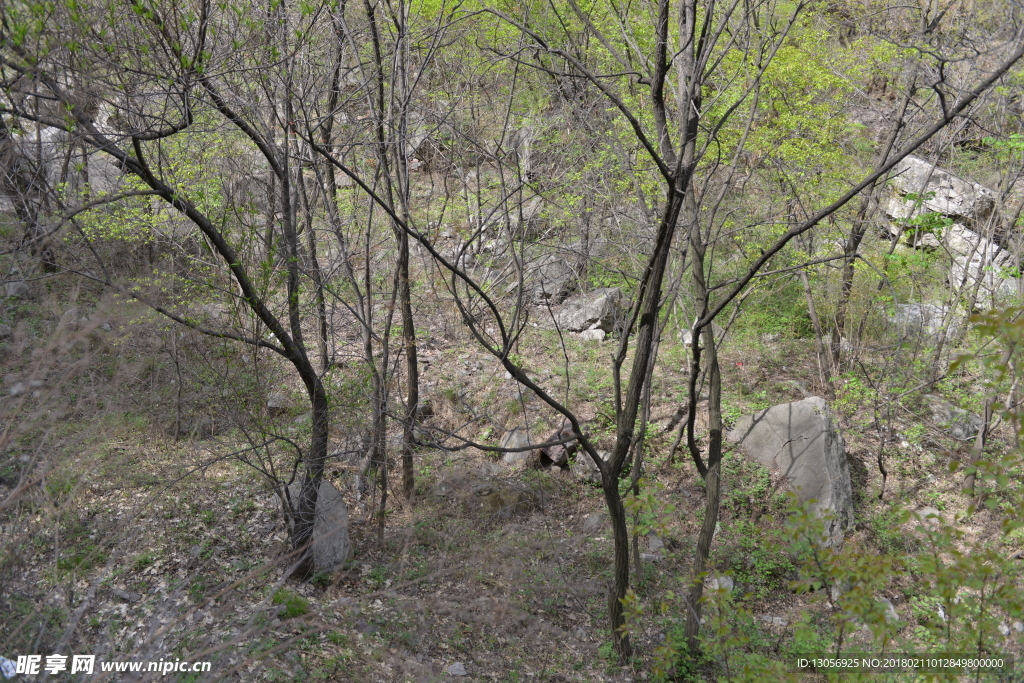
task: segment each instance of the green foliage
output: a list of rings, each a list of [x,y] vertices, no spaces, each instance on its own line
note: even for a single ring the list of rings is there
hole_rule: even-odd
[[[729,569],[737,582],[741,584],[750,595],[757,599],[763,599],[787,588],[795,570],[795,566],[788,547],[782,541],[778,533],[771,530],[760,530],[753,523],[741,520],[733,523],[727,532],[728,545],[722,554],[727,554],[725,566]]]
[[[638,481],[640,495],[635,495],[632,489],[624,496],[623,503],[626,510],[635,521],[633,533],[640,536],[645,536],[653,532],[662,537],[666,534],[676,509],[676,505],[659,500],[657,494],[665,487],[659,482],[650,482],[642,477]]]
[[[106,562],[107,554],[101,546],[88,540],[82,540],[63,552],[57,561],[57,568],[59,572],[74,573],[85,575],[96,567]]]
[[[309,612],[309,604],[307,600],[301,596],[282,587],[276,590],[272,597],[272,603],[276,605],[283,605],[284,608],[280,615],[283,620],[298,617]]]
[[[78,481],[78,476],[67,473],[52,474],[47,477],[45,486],[47,493],[57,506],[61,505],[74,490]]]
[[[136,556],[133,564],[135,571],[141,571],[150,566],[156,561],[156,553],[151,551],[147,551]]]

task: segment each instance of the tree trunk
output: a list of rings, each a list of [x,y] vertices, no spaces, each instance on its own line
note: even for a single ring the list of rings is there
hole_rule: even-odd
[[[297,505],[293,505],[292,546],[303,553],[293,574],[304,579],[310,577],[315,570],[312,549],[309,544],[312,539],[319,489],[322,479],[328,452],[329,415],[327,398],[322,384],[310,366],[303,379],[311,377],[313,381],[306,384],[312,410],[312,432],[310,446],[305,465],[305,469]]]
[[[685,636],[690,657],[696,657],[698,650],[698,635],[700,627],[701,601],[703,593],[703,576],[719,516],[720,492],[720,466],[722,449],[721,378],[712,325],[705,327],[705,345],[708,355],[709,389],[709,444],[707,464],[708,468],[705,476],[706,500],[704,520],[699,534],[693,569],[693,584],[689,593]]]
[[[399,292],[403,329],[403,339],[405,348],[407,393],[405,418],[403,428],[402,465],[403,471],[403,491],[407,500],[412,500],[415,486],[413,459],[413,445],[415,438],[415,427],[418,414],[419,388],[418,362],[414,321],[412,309],[409,275],[409,237],[403,230],[395,230],[399,240]]]

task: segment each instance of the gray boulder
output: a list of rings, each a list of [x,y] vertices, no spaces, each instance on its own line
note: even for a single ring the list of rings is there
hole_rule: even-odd
[[[271,413],[283,413],[290,409],[291,405],[288,396],[285,392],[272,392],[268,397],[267,404],[266,404]]]
[[[909,303],[907,304],[896,304],[894,315],[889,317],[889,322],[894,325],[901,336],[933,336],[939,333],[949,312],[948,307],[933,304],[921,303]]]
[[[562,302],[569,294],[575,286],[575,274],[569,263],[564,256],[557,253],[548,253],[524,268],[524,278],[528,298],[536,302],[549,301],[556,304]]]
[[[811,509],[823,516],[827,514],[831,519],[826,522],[826,544],[831,545],[841,544],[845,530],[853,525],[852,488],[842,435],[824,399],[816,396],[796,402],[778,405],[760,412],[740,418],[728,436],[729,441],[739,444],[744,452],[783,477],[804,503],[814,500]]]
[[[590,330],[602,330],[606,333],[614,331],[617,322],[621,319],[626,298],[618,288],[602,288],[571,297],[555,317],[558,326],[568,331],[579,332]]]
[[[724,576],[710,577],[705,580],[705,585],[708,591],[715,591],[722,590],[728,592],[732,591],[735,585],[734,580],[731,576],[723,575]]]
[[[555,246],[538,244],[525,248],[523,267],[524,293],[529,301],[540,304],[560,304],[577,288],[578,275],[583,264],[596,257],[606,249],[606,243],[602,240],[592,240],[586,243],[579,241]],[[519,279],[513,276],[508,291],[514,293]],[[494,261],[501,261],[501,254],[496,254]],[[551,318],[545,313],[541,318]]]
[[[515,427],[504,435],[500,444],[500,448],[528,448],[533,445],[534,441],[530,439],[530,434],[528,429],[524,427]],[[502,462],[507,465],[514,466],[525,464],[530,458],[531,454],[530,450],[516,451],[503,453]]]
[[[350,558],[352,551],[348,524],[347,509],[342,495],[332,483],[323,479],[319,488],[313,532],[313,555],[315,572],[331,572],[336,570]],[[294,505],[298,498],[302,482],[294,482],[289,488],[289,495]]]
[[[963,218],[972,221],[987,217],[995,207],[995,196],[993,192],[977,183],[962,179],[917,156],[909,155],[892,169],[891,183],[900,196],[890,203],[888,211],[890,216],[900,222],[905,222],[916,214],[933,212],[947,216]],[[918,194],[920,199],[906,199],[905,194]]]
[[[577,452],[575,459],[570,466],[571,473],[578,479],[582,481],[597,484],[602,482],[601,472],[588,453],[581,449]],[[599,450],[598,454],[603,460],[607,460],[608,453]]]
[[[608,526],[608,520],[605,514],[597,512],[587,516],[582,525],[582,534],[593,534],[597,532],[606,530]]]
[[[997,300],[1014,296],[1021,290],[1016,274],[1018,265],[1011,254],[997,240],[984,237],[971,229],[990,216],[995,208],[995,193],[980,184],[960,178],[916,156],[909,156],[894,167],[891,183],[897,193],[886,204],[886,213],[892,222],[889,229],[893,237],[902,231],[910,245],[916,247],[943,248],[952,258],[948,276],[951,287],[979,288],[979,304],[986,308]],[[917,230],[912,220],[926,213],[936,213],[956,221],[939,234]]]
[[[960,408],[939,396],[932,394],[926,394],[922,397],[931,414],[932,421],[942,426],[953,438],[963,441],[973,439],[981,428],[984,422],[983,418],[966,410]]]
[[[13,298],[28,299],[32,297],[28,286],[26,282],[22,280],[17,280],[5,283],[5,293],[8,298]]]

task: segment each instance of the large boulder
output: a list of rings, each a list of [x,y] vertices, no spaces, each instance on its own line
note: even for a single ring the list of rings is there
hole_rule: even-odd
[[[779,405],[739,419],[728,436],[729,440],[740,445],[744,452],[783,477],[803,502],[816,501],[810,507],[819,514],[832,517],[826,523],[826,542],[831,545],[841,544],[845,530],[853,526],[852,488],[842,435],[824,399],[816,396],[801,401]]]
[[[980,184],[962,179],[917,156],[909,155],[893,168],[890,182],[900,196],[891,199],[888,209],[889,216],[901,223],[920,213],[937,213],[971,222],[990,216],[995,206],[995,194]],[[918,195],[908,200],[906,194]]]
[[[332,483],[323,479],[319,488],[313,532],[313,550],[314,568],[316,572],[331,572],[336,570],[348,560],[352,553],[352,545],[350,540],[346,505],[340,492]],[[293,505],[298,499],[302,482],[294,482],[288,489]]]
[[[930,337],[936,335],[940,332],[949,313],[948,307],[934,304],[922,303],[909,303],[905,304],[896,304],[894,314],[888,318],[890,323],[895,326],[900,335],[910,337],[921,336]]]
[[[574,296],[567,301],[555,317],[558,326],[565,330],[576,332],[600,329],[607,333],[614,331],[617,323],[622,319],[625,297],[618,288],[602,288]]]
[[[524,279],[528,296],[534,302],[549,302],[557,304],[565,300],[575,286],[575,273],[566,255],[553,252],[544,255],[524,268]]]
[[[500,448],[519,449],[529,449],[535,441],[531,439],[529,430],[525,427],[520,426],[508,431],[503,437],[500,444]],[[502,462],[510,466],[523,466],[530,460],[531,454],[531,450],[517,450],[503,453]]]
[[[979,305],[986,308],[1001,299],[1016,296],[1021,289],[1017,274],[1019,265],[1010,252],[1002,248],[997,238],[984,237],[973,229],[992,215],[995,205],[995,194],[980,184],[962,179],[915,156],[909,156],[894,167],[891,183],[896,192],[886,206],[886,213],[892,222],[889,229],[893,236],[903,232],[912,247],[943,248],[952,259],[947,278],[951,288],[979,289]],[[920,230],[914,219],[927,213],[936,213],[953,221],[939,232]]]
[[[580,273],[585,263],[594,258],[606,248],[607,244],[602,240],[591,240],[587,242],[578,241],[555,246],[538,244],[524,248],[523,271],[524,293],[530,302],[542,304],[561,304],[577,287]],[[518,285],[518,277],[513,277],[508,290],[511,294]],[[494,261],[500,263],[502,259],[496,254]]]

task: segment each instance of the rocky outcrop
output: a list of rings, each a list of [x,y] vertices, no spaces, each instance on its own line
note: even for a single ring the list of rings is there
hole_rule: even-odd
[[[842,435],[824,399],[816,396],[801,401],[779,405],[739,419],[728,436],[729,440],[740,445],[744,452],[782,477],[805,504],[813,501],[810,508],[829,518],[826,522],[826,543],[834,545],[842,543],[843,533],[853,525],[852,488]]]
[[[962,179],[917,156],[909,155],[893,168],[890,182],[900,195],[890,199],[888,210],[889,216],[898,221],[904,221],[923,213],[936,213],[953,218],[968,225],[992,215],[995,205],[995,194],[980,184]],[[918,196],[908,199],[907,194]]]
[[[555,317],[556,322],[561,329],[573,332],[582,332],[588,330],[603,330],[606,334],[614,331],[623,314],[626,299],[619,288],[601,288],[569,298]]]
[[[947,278],[951,287],[971,292],[978,290],[979,303],[983,308],[1022,292],[1018,275],[1018,260],[995,239],[981,234],[986,231],[998,237],[998,231],[991,230],[995,207],[995,194],[980,184],[962,179],[920,158],[910,155],[894,167],[890,183],[896,192],[886,205],[886,213],[891,222],[889,229],[893,237],[903,233],[910,246],[946,250],[951,260]],[[924,231],[918,219],[927,214],[936,214],[947,223]]]
[[[1017,276],[1019,270],[1017,261],[1010,252],[1002,248],[997,244],[960,224],[955,224],[943,231],[942,242],[952,259],[948,279],[951,286],[955,288],[965,287],[971,292],[976,286],[979,290],[979,298],[984,306],[990,301],[1015,296],[1020,292],[1020,280]]]

